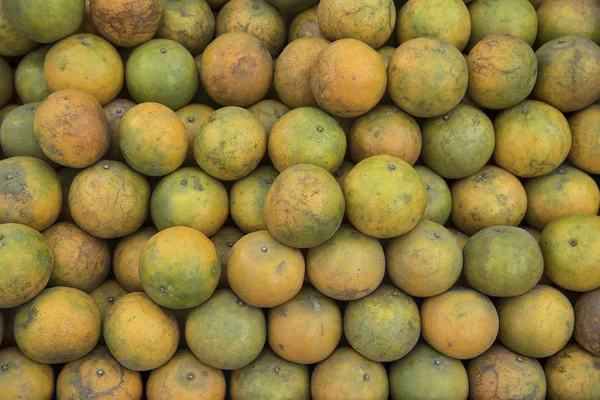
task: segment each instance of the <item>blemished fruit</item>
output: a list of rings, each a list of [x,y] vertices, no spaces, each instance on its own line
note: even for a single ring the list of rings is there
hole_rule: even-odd
[[[247,305],[242,301],[229,289],[218,289],[209,300],[192,310],[187,319],[185,326],[185,336],[189,348],[200,361],[215,368],[227,370],[236,370],[244,367],[257,358],[266,342],[267,334],[267,326],[264,314],[261,309]]]
[[[220,370],[209,366],[203,363],[195,357],[191,351],[186,349],[180,349],[175,354],[167,363],[151,372],[146,385],[146,393],[148,400],[174,400],[211,399],[224,398],[226,393],[226,384],[223,372]]]
[[[268,99],[264,99],[247,108],[262,124],[268,137],[269,136],[273,126],[283,115],[290,111],[290,108],[278,100]],[[268,163],[268,155],[267,153],[260,164],[264,164]]]
[[[144,177],[120,162],[103,160],[79,172],[71,184],[68,197],[70,211],[74,221],[87,232],[99,238],[116,238],[129,235],[137,231],[143,224],[148,214],[150,198],[150,186]]]
[[[53,92],[65,89],[79,89],[85,91],[95,97],[101,105],[105,105],[115,98],[122,88],[124,83],[124,67],[120,56],[116,49],[107,41],[99,36],[88,34],[76,34],[64,39],[52,46],[46,55],[44,63],[44,77],[49,89]]]
[[[484,228],[497,225],[510,226],[518,226],[524,218],[527,207],[527,199],[525,190],[517,177],[502,169],[492,165],[487,165],[471,176],[455,181],[451,187],[452,201],[452,207],[451,220],[458,229],[466,234],[471,235]]]
[[[545,274],[550,280],[564,289],[582,292],[593,290],[600,288],[600,278],[598,274],[600,255],[600,216],[594,215],[573,214],[561,217],[548,224],[544,229],[540,237],[540,245],[544,258]]]
[[[363,298],[349,302],[346,306],[343,319],[344,323],[344,335],[354,350],[373,361],[386,362],[397,360],[409,353],[418,341],[421,328],[421,320],[418,307],[412,297],[392,285],[382,284],[374,292]]]
[[[267,194],[264,213],[268,229],[275,239],[291,247],[306,248],[318,246],[331,238],[340,226],[344,215],[345,205],[344,195],[341,188],[330,173],[320,167],[308,164],[297,164],[286,169],[275,179]]]
[[[218,286],[220,288],[225,288],[229,287],[227,276],[227,268],[232,249],[236,242],[240,240],[245,234],[239,229],[233,226],[224,226],[216,233],[209,238],[215,246],[221,267],[221,274]]]
[[[310,375],[308,366],[287,361],[277,355],[266,345],[260,355],[251,363],[245,367],[232,372],[230,383],[230,395],[232,400],[242,400],[252,398],[260,399],[265,398],[276,400],[284,400],[291,399],[295,400],[308,399],[310,395]]]
[[[340,347],[325,360],[317,364],[311,375],[311,391],[313,399],[327,399],[339,396],[339,398],[361,398],[377,400],[387,400],[389,392],[388,376],[385,369],[381,363],[370,360],[349,347]]]
[[[0,374],[0,384],[3,389],[2,395],[8,399],[29,398],[33,399],[46,400],[52,399],[55,385],[55,378],[52,366],[34,361],[27,357],[16,347],[8,347],[0,350],[0,364],[3,368]]]
[[[311,87],[312,93],[319,107],[335,117],[352,118],[362,115],[373,109],[385,94],[388,80],[385,65],[377,52],[366,44],[356,39],[347,38],[334,41],[325,47],[317,56],[311,68]],[[358,97],[356,93],[362,93]],[[344,64],[344,68],[339,67]]]
[[[203,87],[211,98],[218,103],[223,105],[245,107],[249,106],[264,98],[270,87],[273,75],[273,60],[265,45],[257,38],[247,33],[241,32],[230,32],[219,36],[209,44],[202,54],[200,76]]]
[[[276,57],[281,51],[285,43],[286,27],[284,19],[280,12],[266,0],[229,0],[219,12],[216,19],[216,36],[231,32],[244,32],[254,36],[262,41],[270,53],[272,57]]]
[[[292,20],[289,25],[288,34],[288,43],[303,37],[323,37],[318,20],[318,4],[297,14]]]
[[[33,41],[41,43],[51,43],[72,34],[78,29],[83,20],[85,0],[11,0],[4,3],[5,12],[7,21],[18,33]]]
[[[582,294],[576,301],[574,309],[575,313],[575,327],[574,336],[577,342],[587,351],[597,356],[600,356],[600,289],[599,289]]]
[[[110,279],[106,279],[101,285],[89,293],[93,299],[101,313],[102,319],[103,321],[108,311],[117,300],[128,293],[116,280]]]
[[[600,45],[600,4],[594,0],[574,0],[566,2],[558,0],[546,0],[538,9],[537,13],[538,23],[538,29],[537,44],[540,46],[554,39],[566,36],[575,35],[587,38]]]
[[[268,230],[261,230],[246,235],[236,242],[231,249],[227,266],[227,280],[234,293],[246,304],[256,307],[269,308],[277,306],[293,298],[300,290],[304,281],[305,267],[305,261],[300,249],[289,247],[275,240]]]
[[[31,51],[36,48],[38,44],[19,33],[8,21],[8,18],[4,7],[0,7],[0,56],[21,56]]]
[[[222,227],[226,220],[229,212],[229,201],[227,192],[221,181],[214,178],[198,168],[188,167],[179,169],[160,180],[153,191],[150,203],[150,214],[157,229],[161,230],[176,226],[185,226],[193,228],[208,236],[212,236]]]
[[[381,47],[393,33],[396,22],[396,8],[393,0],[321,0],[318,5],[318,17],[320,29],[325,37],[331,40],[337,40],[347,38],[358,39],[375,49]]]
[[[544,400],[546,396],[546,379],[543,368],[535,358],[526,357],[514,352],[497,343],[481,355],[473,359],[469,362],[467,370],[469,378],[470,387],[469,396],[474,400],[484,400],[493,398],[500,393],[507,398],[526,398],[534,400]]]
[[[510,349],[525,356],[540,358],[553,355],[565,346],[569,340],[574,330],[574,312],[571,303],[558,289],[545,285],[538,285],[524,294],[519,296],[499,299],[496,304],[500,322],[500,327],[498,337],[501,343]]]
[[[427,191],[413,167],[401,159],[387,155],[380,155],[370,157],[361,161],[352,168],[346,177],[343,184],[343,190],[346,201],[346,216],[351,224],[364,234],[378,238],[389,238],[402,235],[414,228],[424,214],[427,204]]]
[[[193,155],[193,142],[205,120],[207,119],[214,110],[212,107],[202,104],[189,104],[177,110],[176,113],[180,118],[185,127],[188,139],[188,153],[184,165],[189,166],[196,166],[196,162]]]
[[[569,344],[560,351],[547,360],[545,366],[545,370],[548,388],[547,390],[548,398],[553,400],[568,399],[593,399],[600,391],[600,370],[598,366],[600,363],[600,357],[590,354],[576,344]]]
[[[369,157],[382,154],[387,154],[401,159],[413,166],[420,155],[422,146],[421,129],[414,118],[397,107],[392,105],[382,105],[375,108],[366,114],[354,120],[348,134],[348,150],[349,156],[353,162],[357,163]]]
[[[562,165],[549,174],[529,180],[524,184],[528,200],[528,206],[525,218],[526,223],[536,229],[541,230],[552,221],[566,215],[577,214],[589,214],[594,215],[598,214],[600,203],[600,192],[596,183],[590,176],[578,169],[567,165]]]
[[[261,122],[249,111],[243,108],[234,106],[228,106],[216,110],[205,120],[192,144],[194,157],[200,168],[215,178],[228,181],[238,180],[246,176],[256,168],[262,159],[267,149],[267,134]]]
[[[174,171],[182,165],[186,157],[189,145],[186,130],[178,115],[168,107],[162,104],[154,102],[146,102],[134,106],[125,113],[119,125],[119,145],[125,161],[137,172],[150,176],[164,176]]]
[[[449,231],[437,223],[423,219],[410,231],[402,236],[391,239],[388,243],[386,249],[386,266],[388,274],[395,285],[410,295],[418,297],[428,297],[440,294],[451,288],[459,278],[463,267],[463,256],[457,242]]]
[[[464,57],[456,47],[445,41],[431,37],[421,37],[404,42],[395,51],[387,67],[388,91],[391,98],[400,108],[415,117],[428,118],[443,115],[458,105],[467,91],[468,77],[468,67]]]
[[[82,358],[70,362],[61,369],[56,384],[58,398],[67,398],[75,400],[82,400],[95,397],[100,399],[112,397],[125,400],[137,400],[141,399],[143,389],[142,380],[140,373],[123,367],[111,354],[106,346],[99,346]]]
[[[421,320],[423,337],[434,349],[450,357],[461,359],[468,359],[476,357],[483,353],[492,346],[498,334],[499,324],[499,318],[494,305],[488,297],[474,290],[460,287],[456,287],[444,293],[433,297],[426,298],[421,306]]]
[[[468,92],[469,98],[485,108],[492,109],[504,109],[516,105],[527,98],[533,89],[538,75],[536,54],[528,44],[513,36],[505,34],[490,35],[479,42],[469,53],[467,60],[469,80]],[[526,3],[528,0],[518,0]]]
[[[160,231],[152,236],[145,244],[140,255],[139,268],[140,281],[145,291],[152,300],[161,306],[173,309],[185,309],[195,307],[207,301],[216,289],[220,276],[220,265],[214,245],[203,233],[192,228],[181,226],[175,226]]]
[[[407,355],[391,364],[389,374],[390,395],[392,399],[420,399],[433,398],[447,400],[465,400],[469,391],[469,383],[465,367],[460,361],[442,354],[424,342],[420,342]]]
[[[62,206],[62,189],[56,172],[45,162],[36,158],[23,156],[0,160],[0,211],[0,223],[17,223],[26,225],[39,231],[46,229],[57,220]]]
[[[119,129],[121,121],[126,112],[135,106],[136,103],[127,99],[115,99],[103,107],[104,113],[109,125],[110,137],[109,149],[105,155],[105,159],[123,162],[125,161],[121,152],[119,141]]]
[[[41,149],[48,158],[60,165],[73,168],[82,168],[90,166],[101,159],[108,150],[110,139],[109,126],[100,103],[91,95],[81,89],[65,89],[54,92],[41,102],[36,112],[34,120],[34,131]]]
[[[600,174],[600,162],[598,162],[597,156],[600,152],[600,104],[594,104],[590,106],[572,114],[568,120],[572,135],[572,144],[568,159],[573,165],[591,174]]]
[[[263,165],[258,167],[247,176],[233,183],[230,192],[230,201],[229,205],[231,217],[237,226],[246,233],[267,229],[264,213],[264,203],[268,192],[271,186],[279,174],[277,170],[272,166]]]
[[[101,314],[92,297],[76,288],[59,287],[45,289],[36,297],[19,308],[16,314],[14,324],[14,338],[20,350],[29,358],[35,361],[47,364],[70,362],[87,354],[95,347],[101,335]]]
[[[158,368],[166,363],[176,352],[180,336],[179,328],[174,315],[171,311],[156,304],[145,293],[135,292],[121,297],[109,310],[103,322],[103,336],[112,355],[123,367],[136,371],[144,371]]]
[[[475,289],[490,296],[499,297],[511,297],[524,294],[538,283],[544,271],[544,260],[536,239],[526,231],[518,227],[506,226],[492,226],[481,230],[470,237],[463,249],[464,260],[463,269],[463,274],[468,284]]]
[[[151,39],[158,30],[163,10],[163,2],[160,0],[143,0],[132,3],[127,0],[93,0],[91,3],[91,18],[95,27],[101,35],[114,44],[120,47],[133,47],[141,44]]]
[[[452,206],[451,193],[447,183],[443,178],[425,166],[419,165],[414,167],[427,191],[427,205],[423,219],[429,220],[443,225],[447,222],[450,216]]]
[[[424,163],[436,173],[442,177],[450,179],[457,179],[464,178],[483,168],[490,159],[494,151],[495,143],[494,126],[488,116],[482,111],[472,106],[465,104],[458,104],[457,106],[442,116],[426,119],[423,124],[422,135],[422,150],[420,154]]]
[[[366,296],[375,290],[383,280],[385,272],[385,255],[382,247],[377,239],[364,235],[349,225],[343,223],[331,239],[319,246],[309,249],[306,255],[306,271],[309,281],[321,292],[334,299],[345,301],[355,300]]]
[[[301,107],[290,111],[281,117],[272,127],[268,140],[268,153],[273,166],[280,172],[294,165],[301,164],[312,164],[331,172],[335,171],[343,161],[347,145],[346,136],[340,124],[332,117],[320,109],[312,107]]]
[[[112,266],[115,277],[121,286],[129,292],[139,292],[143,291],[143,287],[140,281],[139,270],[139,262],[142,251],[145,244],[158,230],[153,227],[146,227],[128,236],[122,238],[117,244],[113,254],[112,262]]]
[[[196,64],[193,57],[187,49],[177,42],[167,39],[154,39],[135,48],[127,60],[126,65],[126,83],[130,94],[138,103],[149,102],[156,102],[176,110],[190,103],[197,91],[199,80]]]
[[[538,63],[538,78],[533,89],[533,97],[549,104],[564,112],[576,111],[586,107],[597,101],[600,97],[600,47],[589,39],[577,36],[565,36],[550,41],[539,48],[536,52]]]
[[[73,287],[88,293],[95,289],[103,283],[110,272],[111,262],[111,257],[109,248],[106,242],[91,235],[74,224],[65,222],[55,224],[43,232],[44,236],[51,248],[54,255],[54,264],[49,282],[49,286],[62,286]]]
[[[338,345],[342,336],[342,315],[338,306],[332,299],[309,287],[303,287],[295,297],[283,304],[269,309],[267,314],[268,330],[268,343],[271,349],[279,356],[288,361],[301,364],[311,364],[320,362],[332,354]]]
[[[3,272],[0,276],[0,308],[6,308],[19,306],[32,299],[42,291],[49,281],[54,266],[54,254],[50,245],[41,233],[32,228],[25,225],[14,223],[1,223],[0,228],[0,266]]]

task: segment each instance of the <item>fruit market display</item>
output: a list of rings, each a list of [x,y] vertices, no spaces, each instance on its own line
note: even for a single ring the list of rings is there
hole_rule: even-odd
[[[600,400],[600,0],[0,0],[0,399],[57,400],[386,400]]]

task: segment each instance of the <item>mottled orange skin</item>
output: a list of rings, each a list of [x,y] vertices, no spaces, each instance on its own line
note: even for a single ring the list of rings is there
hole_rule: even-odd
[[[562,216],[572,214],[598,214],[600,203],[600,192],[596,183],[590,176],[574,167],[563,165],[547,175],[528,180],[524,185],[528,200],[528,206],[525,221],[535,229],[542,230],[548,223]]]
[[[235,182],[230,191],[230,210],[233,221],[246,233],[267,229],[267,225],[264,216],[264,203],[268,192],[272,184],[279,174],[275,168],[271,166],[264,165],[258,167],[254,171],[244,178]]]
[[[143,248],[148,239],[156,233],[157,229],[153,227],[147,227],[121,239],[118,243],[114,251],[112,263],[114,275],[122,287],[129,292],[139,292],[143,291],[139,276],[139,259]]]
[[[265,45],[257,38],[247,33],[239,32],[231,32],[219,36],[209,44],[202,54],[200,72],[201,81],[204,89],[213,100],[222,105],[246,107],[259,101],[265,97],[270,88],[273,76],[273,60]]]
[[[245,367],[232,372],[229,389],[232,400],[242,400],[250,398],[280,400],[302,400],[310,398],[310,378],[308,366],[286,361],[277,355],[266,345],[260,355],[251,363]]]
[[[72,223],[65,222],[55,224],[42,233],[51,247],[54,255],[54,265],[49,284],[51,286],[63,286],[72,287],[88,293],[100,286],[110,272],[111,262],[110,251],[106,242],[91,235]]]
[[[448,228],[448,231],[453,235],[462,251],[470,236],[454,228]]]
[[[109,42],[98,36],[90,34],[75,34],[64,39],[52,46],[45,57],[44,66],[44,77],[49,89],[53,92],[66,89],[79,89],[87,92],[93,96],[104,106],[115,98],[122,88],[124,83],[124,65],[118,52]]]
[[[141,173],[150,176],[164,176],[174,171],[181,166],[185,159],[190,145],[185,127],[176,113],[169,108],[159,103],[149,102],[136,105],[125,113],[119,127],[119,144],[123,157],[132,168]]]
[[[586,399],[595,399],[600,391],[600,370],[598,366],[600,363],[600,357],[590,354],[576,344],[569,344],[560,351],[547,360],[545,366],[545,370],[548,388],[548,399],[553,400]]]
[[[575,315],[575,327],[574,336],[578,343],[585,349],[596,356],[600,356],[600,289],[599,289],[582,294],[577,300],[574,307]]]
[[[172,359],[162,366],[156,369],[151,372],[146,385],[146,395],[149,400],[211,400],[224,398],[226,394],[226,382],[222,371],[204,364],[199,360],[188,349],[181,349],[176,352]]]
[[[218,14],[216,21],[216,36],[231,32],[245,32],[254,36],[262,41],[270,53],[272,57],[276,57],[281,51],[285,43],[286,35],[286,27],[284,19],[279,10],[265,0],[230,0],[223,7]]]
[[[589,173],[596,174],[600,174],[600,104],[594,104],[571,115],[568,120],[572,136],[572,144],[568,159],[573,165]]]
[[[418,341],[421,328],[421,321],[418,308],[413,298],[394,286],[384,283],[368,296],[349,302],[346,306],[343,319],[344,327],[344,335],[350,345],[362,355],[374,361],[387,362],[397,360],[408,354]]]
[[[247,305],[242,301],[229,289],[218,289],[208,301],[193,309],[186,320],[185,333],[188,346],[197,358],[204,363],[218,369],[227,370],[234,370],[243,368],[258,357],[266,342],[267,330],[265,317],[261,309]]]
[[[532,93],[535,99],[542,101],[555,107],[564,113],[583,109],[597,101],[600,97],[600,47],[589,39],[577,36],[565,36],[550,41],[539,48],[536,52],[538,63],[538,77]]]
[[[170,310],[161,307],[155,303],[144,293],[134,292],[121,297],[109,310],[104,321],[103,328],[104,338],[111,353],[124,367],[137,371],[143,371],[157,368],[164,364],[175,354],[179,341],[180,334],[178,325],[174,315]]]
[[[493,158],[497,165],[521,178],[531,178],[546,175],[558,167],[567,157],[571,148],[572,136],[568,122],[564,115],[557,109],[543,102],[534,100],[527,100],[517,105],[503,111],[495,118],[494,123],[496,142]]]
[[[2,397],[8,399],[22,399],[51,400],[54,392],[54,373],[51,366],[34,361],[28,358],[16,347],[11,347],[0,350],[0,365],[9,369],[0,373],[0,385],[2,388]]]
[[[274,181],[267,194],[264,210],[265,220],[269,231],[277,240],[291,247],[306,248],[318,246],[332,237],[339,227],[343,219],[345,207],[344,195],[340,187],[330,173],[319,167],[308,164],[298,164],[284,170]]]
[[[39,44],[29,39],[17,32],[14,28],[8,21],[4,6],[0,3],[0,56],[9,56],[7,57],[24,55],[35,49]]]
[[[417,117],[428,118],[442,115],[449,111],[459,104],[467,91],[468,77],[468,68],[464,57],[456,47],[449,43],[436,38],[428,37],[423,37],[410,40],[399,46],[395,51],[387,68],[388,91],[394,103],[411,115]]]
[[[72,182],[80,170],[64,167],[60,168],[56,171],[60,183],[62,191],[62,205],[60,213],[57,221],[62,222],[73,222],[69,207],[68,198],[69,193]]]
[[[221,267],[221,274],[218,286],[220,288],[225,288],[229,287],[227,275],[228,264],[232,249],[236,242],[240,240],[244,236],[244,232],[235,227],[229,226],[223,226],[220,230],[210,237],[210,239],[215,246]]]
[[[339,300],[346,301],[355,300],[366,296],[375,290],[381,282],[385,273],[385,257],[383,249],[378,240],[362,234],[347,224],[342,224],[333,237],[323,244],[308,250],[306,257],[306,265],[308,277],[312,285],[327,296]]]
[[[43,363],[62,363],[69,362],[84,356],[95,347],[101,335],[101,314],[92,297],[77,289],[65,287],[55,287],[44,290],[32,300],[19,308],[15,318],[14,332],[16,344],[25,355],[35,361]]]
[[[311,375],[311,390],[312,398],[316,400],[323,399],[344,399],[359,398],[377,400],[388,400],[389,389],[387,372],[381,363],[370,360],[349,347],[341,347],[325,360],[317,364]]]
[[[163,5],[161,0],[141,0],[133,2],[129,0],[91,0],[91,14],[93,23],[100,34],[114,44],[121,47],[133,47],[143,43],[151,39],[158,30],[163,9]]]
[[[290,111],[290,108],[278,100],[266,99],[258,102],[247,108],[262,124],[268,136],[269,135],[274,124],[285,114]],[[263,160],[263,162],[267,158],[267,154]]]
[[[148,213],[150,198],[150,186],[143,176],[132,170],[123,163],[105,160],[97,163],[80,172],[72,182],[69,193],[69,207],[74,221],[87,232],[99,238],[116,238],[131,234],[138,230],[144,222]]]
[[[566,36],[575,35],[588,38],[598,44],[600,44],[600,4],[595,0],[572,0],[568,1],[552,0],[546,0],[537,7],[538,32],[536,45],[540,46],[554,39]]]
[[[574,312],[570,302],[560,291],[552,287],[544,285],[537,285],[530,291],[520,296],[498,299],[496,306],[500,320],[499,340],[510,349],[526,356],[539,358],[551,356],[564,347],[571,337],[574,329]]]
[[[125,400],[141,400],[143,389],[141,374],[124,367],[110,354],[108,347],[100,346],[82,358],[70,362],[63,367],[58,376],[56,387],[58,399],[85,400],[92,398],[99,400],[110,400],[114,399]]]
[[[84,168],[100,160],[108,150],[110,139],[109,125],[99,102],[91,95],[79,89],[65,89],[53,93],[40,103],[34,119],[34,131],[44,154],[53,161],[63,166],[74,168]]]
[[[112,279],[107,279],[97,288],[90,292],[90,295],[93,299],[100,311],[103,319],[104,319],[108,311],[117,300],[123,296],[128,293],[116,280]]]
[[[546,379],[543,368],[537,359],[523,356],[508,349],[497,343],[481,355],[471,360],[468,365],[468,372],[470,388],[469,395],[474,400],[503,399],[519,399],[544,400],[546,396]]]
[[[376,51],[361,41],[354,39],[341,39],[330,44],[319,53],[311,68],[311,91],[319,107],[334,116],[345,118],[353,118],[364,114],[376,106],[385,93],[387,85],[386,67],[382,59]]]
[[[293,19],[289,25],[288,34],[288,43],[303,37],[322,37],[323,35],[320,28],[317,11],[318,5],[316,5],[297,14]]]
[[[342,186],[346,201],[346,216],[351,224],[364,234],[378,238],[389,238],[402,235],[414,228],[424,214],[427,204],[427,192],[417,173],[411,165],[399,158],[387,155],[378,155],[367,158],[355,165],[346,177]]]
[[[36,158],[21,156],[7,159],[0,161],[0,223],[21,223],[40,231],[44,230],[55,222],[61,210],[62,202],[62,190],[57,174],[48,164]]]
[[[197,166],[193,154],[193,143],[195,138],[198,134],[202,125],[214,110],[213,108],[203,104],[190,104],[183,107],[176,111],[176,113],[180,118],[186,130],[188,141],[188,150],[184,165],[189,166]]]
[[[461,52],[467,44],[471,33],[471,21],[468,9],[463,0],[413,0],[408,2],[400,9],[396,26],[396,31],[398,42],[403,43],[414,38],[426,36],[436,37],[452,44]]]
[[[525,190],[520,181],[512,174],[495,166],[487,165],[471,176],[455,181],[451,188],[452,202],[451,220],[458,229],[468,235],[472,235],[485,227],[497,225],[518,226],[524,218],[527,207],[527,198]]]
[[[413,166],[417,160],[422,148],[421,130],[414,118],[397,107],[392,105],[381,105],[353,121],[348,137],[349,154],[352,161],[357,163],[368,157],[383,154],[387,154],[401,159]]]
[[[275,62],[274,79],[274,87],[281,101],[291,108],[306,107],[317,107],[317,102],[313,96],[311,89],[311,69],[317,59],[318,54],[330,43],[327,39],[320,37],[304,37],[293,41],[283,50]]]
[[[414,167],[427,191],[427,205],[423,219],[432,221],[442,225],[448,221],[451,212],[452,202],[450,190],[445,180],[427,167],[420,165]]]
[[[240,179],[246,176],[256,168],[264,156],[267,148],[267,135],[261,122],[249,111],[240,107],[228,106],[215,111],[206,119],[193,143],[193,153],[197,163],[206,172],[217,179],[230,181]]]
[[[268,343],[275,353],[286,360],[301,364],[310,364],[319,362],[327,358],[335,349],[339,342],[342,335],[342,316],[336,303],[316,290],[305,286],[294,298],[279,306],[269,309],[268,314]]]
[[[54,255],[51,247],[43,235],[34,229],[25,225],[13,223],[2,223],[0,227],[0,267],[3,272],[0,276],[0,308],[17,307],[32,299],[44,289],[50,279],[54,262]]]
[[[300,250],[289,247],[275,240],[268,230],[261,230],[249,234],[240,239],[232,248],[228,263],[228,281],[231,288],[242,301],[254,307],[269,308],[277,306],[293,298],[300,290],[304,281],[305,267],[305,260]]]
[[[476,357],[492,346],[498,334],[499,324],[499,318],[494,305],[488,297],[471,289],[459,288],[454,288],[442,294],[425,299],[421,307],[422,333],[425,340],[434,348],[447,356],[459,359],[468,359]]]
[[[177,0],[173,1],[163,1],[163,10],[160,24],[155,36],[157,38],[162,38],[174,40],[181,44],[193,55],[200,54],[213,38],[215,31],[215,16],[206,1],[202,0]]]
[[[110,141],[109,148],[105,156],[106,159],[123,162],[125,161],[121,153],[119,142],[119,129],[120,123],[125,113],[136,105],[136,103],[127,99],[115,99],[103,107],[105,115],[109,125],[110,135]]]
[[[393,0],[321,0],[318,6],[318,17],[320,28],[324,36],[331,40],[337,40],[345,38],[357,39],[376,49],[382,46],[390,37],[394,30],[396,22],[396,8]]]
[[[388,242],[386,249],[386,265],[389,276],[396,286],[413,296],[420,297],[428,297],[440,294],[451,288],[459,278],[462,268],[462,255],[460,247],[451,233],[442,226],[434,222],[423,219],[409,232]]]

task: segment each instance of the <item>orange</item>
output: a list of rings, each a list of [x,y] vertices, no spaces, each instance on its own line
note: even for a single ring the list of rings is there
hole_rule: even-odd
[[[223,226],[220,230],[209,238],[215,246],[221,267],[221,274],[218,286],[220,288],[225,288],[229,287],[227,276],[227,268],[232,248],[236,242],[240,240],[245,235],[242,231],[235,227],[229,226]]]
[[[574,35],[588,38],[598,44],[600,44],[600,5],[597,1],[591,0],[572,0],[567,2],[558,0],[546,0],[538,7],[537,16],[539,28],[538,30],[537,43],[540,46],[554,39],[566,36]]]
[[[122,287],[129,292],[139,292],[143,291],[143,287],[140,281],[139,272],[139,261],[142,250],[145,244],[157,231],[155,227],[146,227],[128,236],[122,238],[117,244],[113,254],[112,265],[114,274],[117,280]]]
[[[2,366],[2,373],[0,373],[0,385],[3,389],[3,397],[10,399],[26,398],[30,399],[49,400],[53,398],[54,386],[54,372],[50,365],[39,363],[28,358],[16,347],[9,347],[0,350],[0,366]]]
[[[214,110],[213,108],[203,104],[189,104],[177,110],[176,113],[180,118],[186,130],[188,141],[188,152],[185,160],[184,165],[189,166],[197,166],[193,154],[193,142],[204,122]]]
[[[124,99],[115,99],[103,107],[105,115],[109,125],[110,135],[110,141],[109,148],[105,156],[106,159],[124,162],[124,161],[119,144],[119,129],[120,123],[125,113],[136,105],[136,103],[130,100]]]
[[[572,146],[568,158],[573,165],[591,174],[600,174],[600,160],[597,155],[600,155],[600,104],[594,104],[573,114],[568,119],[572,135]]]
[[[591,354],[575,344],[568,344],[567,346],[547,360],[545,364],[545,370],[548,388],[547,391],[549,399],[593,399],[600,390],[600,371],[597,366],[600,362],[600,357]]]
[[[316,5],[296,14],[289,25],[288,34],[288,43],[303,37],[323,37],[318,20],[318,13],[317,11],[318,5]]]
[[[258,167],[251,173],[247,176],[235,182],[232,186],[230,192],[230,209],[231,217],[237,226],[245,232],[249,233],[261,230],[267,229],[267,226],[264,215],[264,204],[268,191],[278,175],[277,170],[271,166],[264,165]]]

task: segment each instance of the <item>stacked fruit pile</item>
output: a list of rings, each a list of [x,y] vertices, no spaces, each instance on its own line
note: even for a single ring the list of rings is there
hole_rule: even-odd
[[[120,0],[0,0],[0,269],[0,398],[5,399],[286,399],[600,399],[600,116],[600,0]]]

